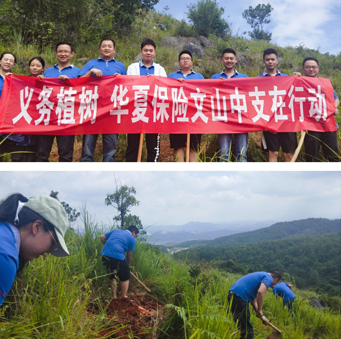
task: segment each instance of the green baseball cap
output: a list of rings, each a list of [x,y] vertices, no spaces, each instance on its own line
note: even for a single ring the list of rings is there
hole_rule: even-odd
[[[57,236],[60,248],[51,252],[52,255],[59,257],[68,256],[69,254],[67,247],[64,240],[65,233],[69,225],[68,218],[63,206],[57,199],[47,196],[37,196],[29,199],[25,206],[38,214],[51,224],[54,226],[55,233]]]

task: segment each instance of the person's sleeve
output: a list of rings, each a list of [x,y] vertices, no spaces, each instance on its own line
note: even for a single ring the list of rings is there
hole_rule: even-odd
[[[1,306],[3,302],[10,290],[13,284],[14,280],[16,276],[16,265],[15,260],[11,257],[5,254],[0,254],[0,269],[1,273],[0,278],[0,304]]]
[[[336,91],[333,91],[334,99],[334,100],[338,99],[338,97],[335,92]]]
[[[134,75],[133,72],[133,67],[132,66],[134,65],[130,65],[127,70],[127,73],[125,74],[130,75]]]
[[[219,78],[219,73],[217,74],[212,75],[211,79],[219,79],[220,77]]]
[[[130,244],[129,249],[132,253],[133,252],[136,244],[136,239],[134,239],[136,238],[132,239],[131,243]]]
[[[265,284],[267,287],[268,288],[272,285],[273,279],[271,275],[270,274],[266,274],[262,281],[261,282]]]
[[[94,68],[90,66],[89,67],[89,62],[87,62],[80,71],[78,75],[78,76],[82,76],[86,74],[91,68]]]
[[[160,68],[160,76],[165,77],[167,77],[167,74],[165,70],[161,65]]]
[[[275,286],[273,289],[273,293],[275,296],[278,295],[277,289]]]
[[[109,231],[111,232],[108,232],[104,234],[106,238],[106,239],[110,239],[109,238],[113,231]]]

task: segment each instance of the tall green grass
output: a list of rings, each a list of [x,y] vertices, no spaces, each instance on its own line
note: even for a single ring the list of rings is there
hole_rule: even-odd
[[[32,261],[25,269],[22,275],[17,278],[0,314],[0,338],[56,338],[95,338],[102,330],[112,328],[117,331],[123,326],[112,326],[112,319],[106,318],[105,307],[112,298],[112,293],[108,284],[108,274],[102,265],[100,252],[102,248],[99,236],[113,226],[99,224],[92,220],[87,213],[83,213],[83,229],[77,232],[71,229],[67,231],[66,240],[70,253],[70,257],[58,258],[48,255]],[[185,339],[238,338],[239,334],[231,314],[227,312],[227,297],[230,286],[241,276],[224,272],[203,263],[189,264],[185,261],[175,261],[170,254],[163,253],[156,247],[146,243],[143,239],[138,241],[134,251],[131,269],[144,284],[150,288],[151,292],[147,297],[154,298],[167,305],[159,318],[159,338]],[[312,308],[306,300],[306,292],[295,291],[297,298],[294,305],[295,319],[282,305],[282,300],[276,298],[270,290],[266,293],[262,311],[272,323],[283,331],[283,338],[323,338],[334,339],[339,338],[341,319],[340,315],[327,309],[323,312]],[[271,328],[265,327],[252,310],[250,319],[254,326],[256,339],[265,338],[272,332]],[[129,292],[141,291],[141,286],[132,278]]]

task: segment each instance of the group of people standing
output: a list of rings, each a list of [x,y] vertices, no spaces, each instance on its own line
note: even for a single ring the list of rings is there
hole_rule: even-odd
[[[156,51],[156,45],[153,40],[146,38],[141,44],[142,61],[131,64],[127,70],[122,62],[115,60],[114,55],[116,51],[114,41],[110,39],[104,39],[100,42],[99,53],[99,58],[88,61],[81,70],[70,62],[75,52],[72,44],[65,42],[58,43],[55,50],[56,57],[58,62],[52,67],[44,71],[45,63],[41,57],[34,57],[29,62],[30,76],[57,78],[61,80],[72,78],[94,76],[100,78],[104,75],[125,75],[158,76],[167,77],[167,73],[161,65],[154,62]],[[55,136],[41,135],[37,136],[21,135],[4,136],[0,148],[0,155],[4,153],[11,153],[12,161],[28,161],[47,162],[50,154]],[[340,158],[336,132],[319,132],[309,131],[304,141],[305,146],[306,162],[320,161],[319,154],[321,146],[323,151],[325,160],[332,162],[338,162]],[[268,158],[269,162],[276,162],[281,148],[286,162],[290,162],[297,147],[297,138],[295,132],[283,132],[273,133],[269,131],[263,131],[262,148],[269,152]],[[232,152],[232,140],[234,139],[236,158],[238,162],[247,162],[247,155],[248,133],[218,134],[220,161],[230,161]],[[237,71],[235,67],[238,61],[235,50],[228,48],[222,52],[221,62],[224,68],[221,73],[214,74],[211,78],[231,81],[236,78],[244,78],[248,76]],[[203,75],[192,70],[193,60],[191,52],[183,49],[178,56],[179,70],[168,75],[169,78],[177,79],[181,82],[192,79],[204,79]],[[271,47],[263,51],[263,61],[266,69],[259,77],[280,76],[288,76],[277,69],[278,57],[276,50]],[[59,162],[71,162],[73,157],[74,141],[74,135],[56,136],[58,148]],[[118,134],[102,134],[103,148],[103,162],[114,162],[118,146]],[[160,152],[160,133],[146,134],[147,162],[157,162]],[[187,134],[170,134],[170,144],[174,151],[176,161],[184,161],[187,142]],[[98,135],[83,135],[81,162],[93,162]],[[3,52],[0,57],[0,97],[5,76],[10,74],[16,60],[15,56],[9,52]],[[136,162],[138,158],[138,153],[140,141],[140,134],[127,134],[128,144],[125,158],[126,162]],[[303,75],[311,77],[317,77],[319,72],[319,64],[317,59],[308,57],[303,60],[302,67]],[[190,138],[190,148],[189,161],[199,161],[201,134],[192,134]],[[334,91],[334,95],[336,110],[334,114],[338,113],[339,100]],[[297,77],[302,75],[298,72],[293,72]]]

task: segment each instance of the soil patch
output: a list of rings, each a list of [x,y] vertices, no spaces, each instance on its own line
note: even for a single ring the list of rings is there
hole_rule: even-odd
[[[112,300],[109,305],[103,305],[107,307],[107,317],[112,319],[112,329],[105,330],[99,333],[98,338],[105,336],[108,338],[122,338],[126,339],[131,338],[148,339],[157,338],[157,329],[158,325],[162,319],[162,312],[164,305],[160,304],[157,300],[145,297],[146,293],[134,294],[136,295],[131,294],[128,298],[116,299]],[[114,328],[126,326],[118,330]]]

